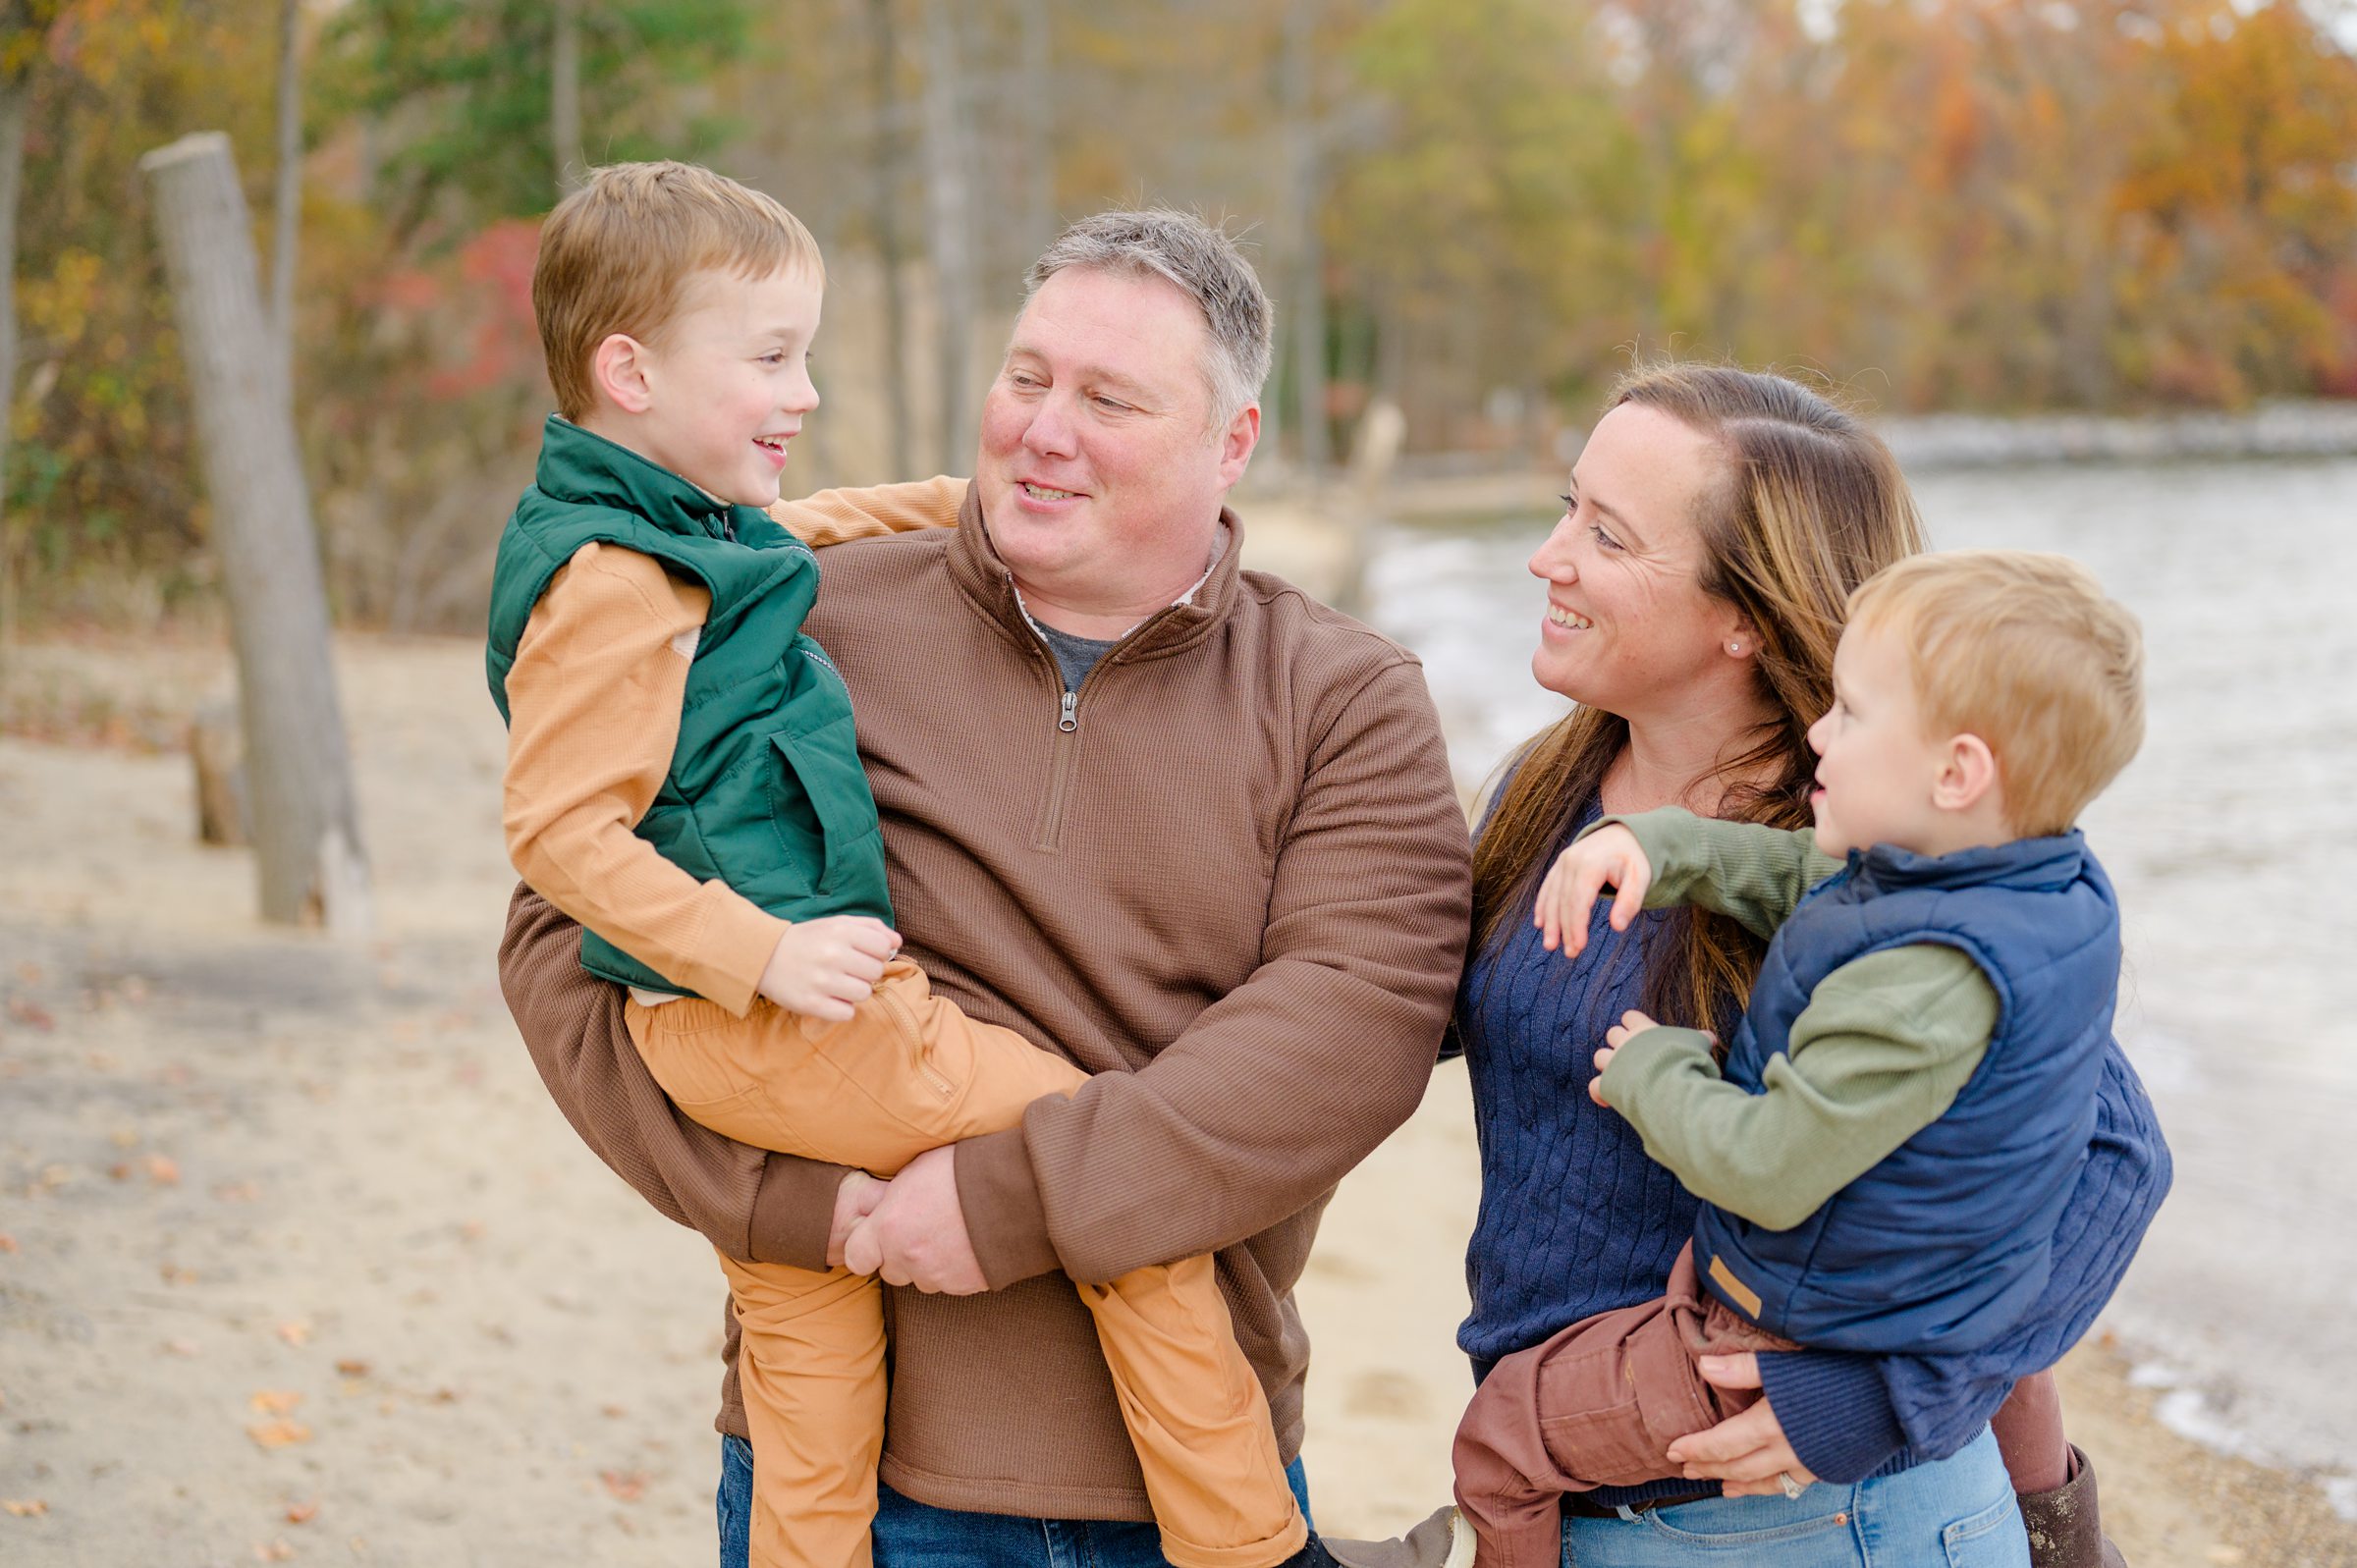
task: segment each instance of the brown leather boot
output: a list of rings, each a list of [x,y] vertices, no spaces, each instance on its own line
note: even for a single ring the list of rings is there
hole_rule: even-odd
[[[2073,1444],[2071,1478],[2061,1486],[2047,1491],[2016,1493],[2028,1539],[2032,1568],[2125,1568],[2124,1557],[2102,1533],[2095,1476],[2091,1461]]]

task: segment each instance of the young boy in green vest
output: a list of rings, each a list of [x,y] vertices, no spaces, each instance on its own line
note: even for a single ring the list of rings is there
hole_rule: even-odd
[[[800,629],[819,583],[817,557],[770,516],[790,440],[818,402],[807,368],[823,294],[822,261],[805,228],[775,200],[698,167],[660,162],[599,169],[544,225],[532,295],[560,412],[548,418],[535,480],[506,526],[494,573],[487,674],[511,737],[503,814],[512,859],[534,890],[581,924],[584,967],[630,988],[626,1022],[654,1078],[685,1114],[741,1142],[888,1175],[923,1150],[1017,1124],[1028,1103],[1077,1088],[1085,1074],[1014,1032],[968,1020],[897,954],[877,814],[857,754],[850,697],[824,651]],[[1269,1568],[1315,1547],[1287,1482],[1264,1394],[1234,1337],[1207,1257],[1078,1286],[1121,1392],[1169,1558],[1180,1568]],[[744,1263],[722,1255],[741,1331],[739,1370],[756,1462],[750,1560],[799,1568],[867,1568],[886,1401],[881,1289],[870,1276]]]

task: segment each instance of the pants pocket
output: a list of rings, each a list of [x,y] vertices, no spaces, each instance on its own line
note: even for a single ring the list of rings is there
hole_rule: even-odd
[[[2027,1541],[2014,1497],[2009,1493],[1980,1511],[1946,1526],[1942,1534],[1947,1568],[2027,1568],[2029,1561]]]

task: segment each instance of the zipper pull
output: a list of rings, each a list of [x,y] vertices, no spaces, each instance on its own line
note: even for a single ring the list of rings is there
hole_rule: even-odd
[[[1069,690],[1063,694],[1057,728],[1062,731],[1069,732],[1076,731],[1076,715],[1077,692]]]

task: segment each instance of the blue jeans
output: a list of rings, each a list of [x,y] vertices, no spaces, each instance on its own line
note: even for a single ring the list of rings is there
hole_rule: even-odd
[[[1155,1526],[1133,1522],[1050,1520],[941,1509],[911,1500],[879,1483],[879,1504],[873,1530],[876,1568],[1167,1568]],[[752,1449],[744,1439],[725,1434],[717,1505],[721,1568],[749,1568],[749,1516],[752,1492]],[[1288,1466],[1288,1480],[1306,1520],[1309,1514],[1304,1466],[1298,1457]]]
[[[1610,1519],[1566,1518],[1563,1534],[1564,1568],[1686,1568],[1699,1562],[1747,1568],[2029,1568],[2028,1544],[2013,1493],[1993,1435],[1987,1430],[1954,1456],[1853,1486],[1812,1484],[1797,1497],[1709,1498]]]

